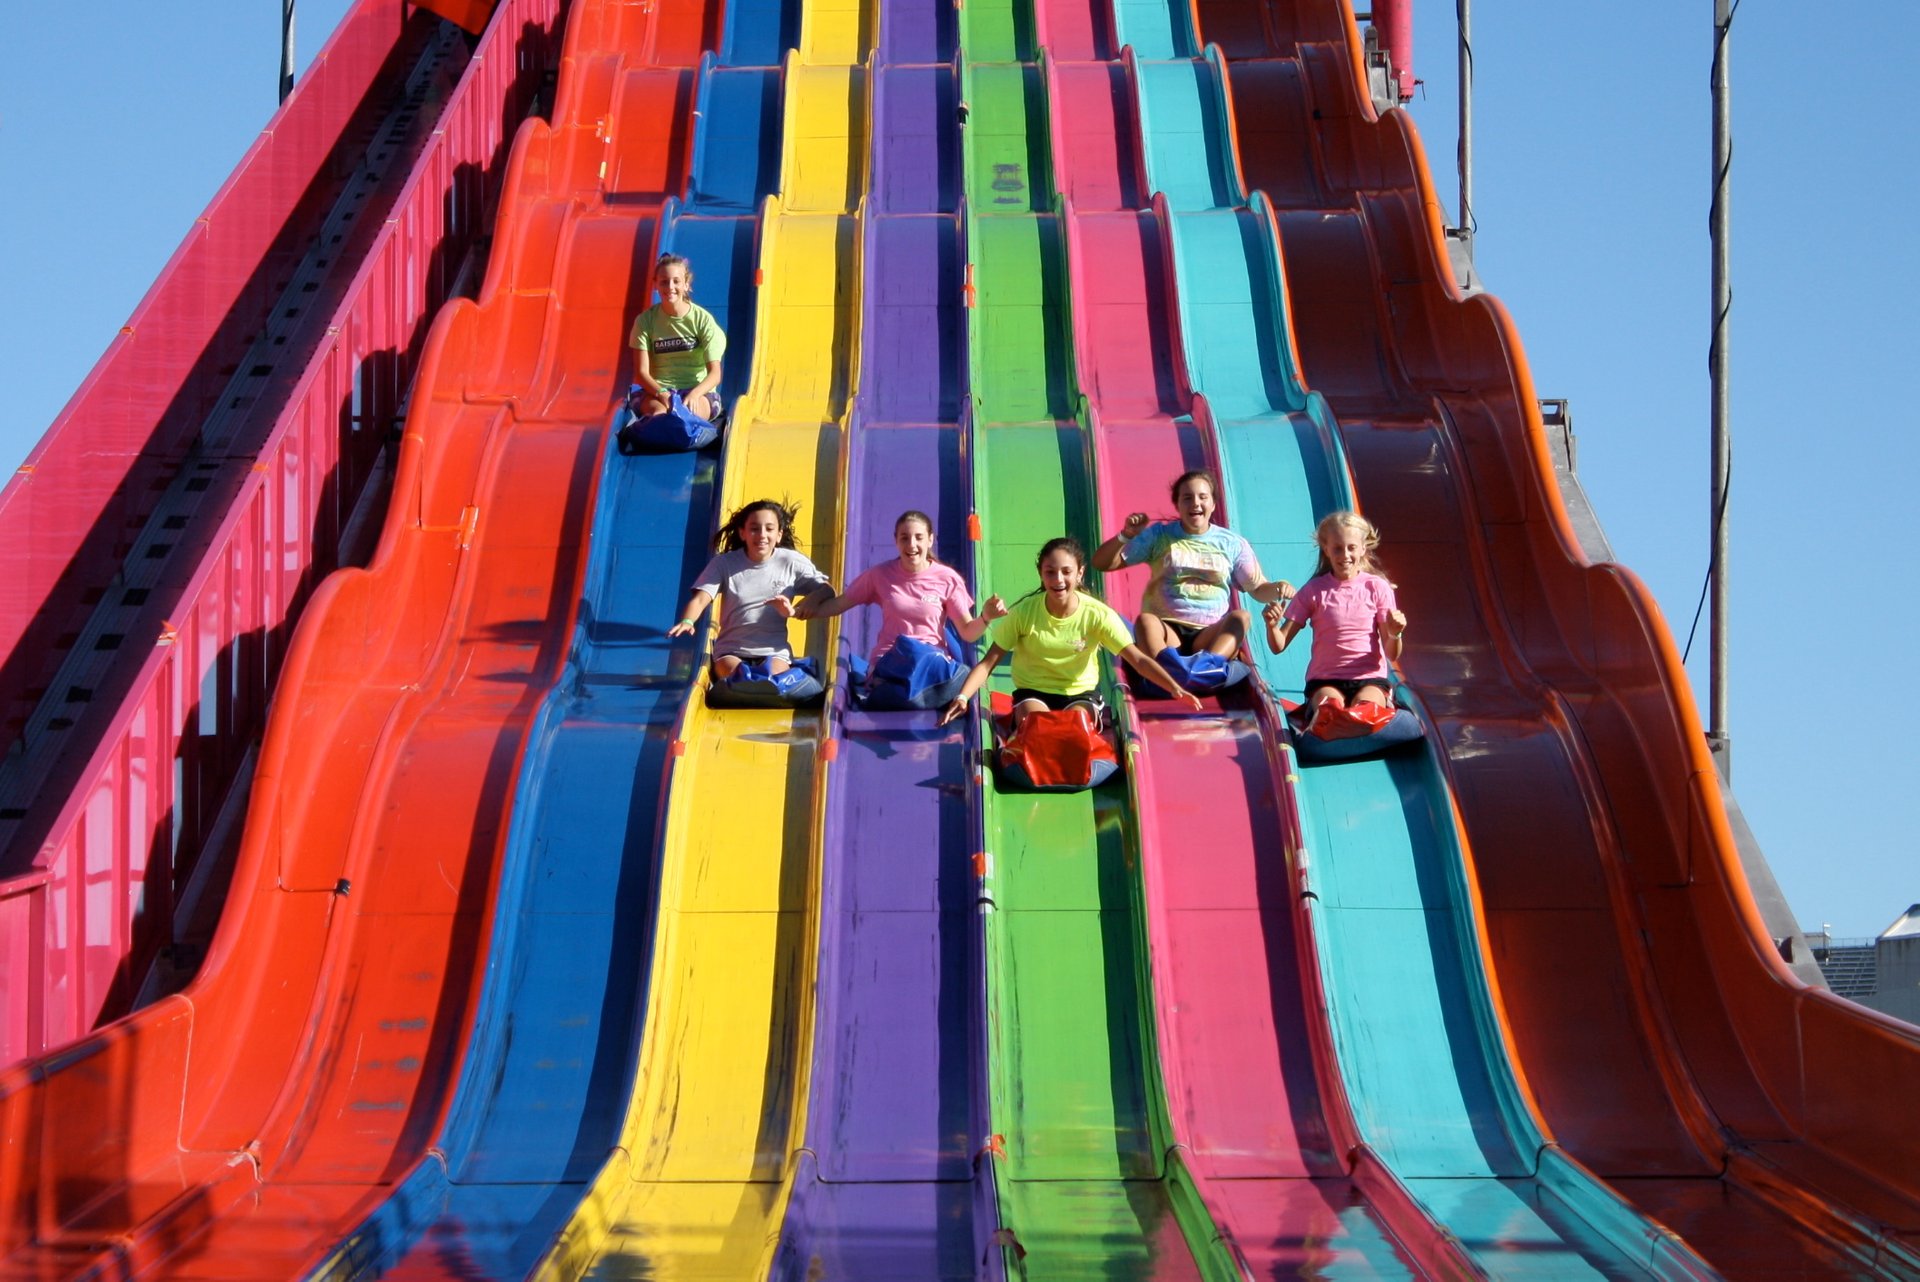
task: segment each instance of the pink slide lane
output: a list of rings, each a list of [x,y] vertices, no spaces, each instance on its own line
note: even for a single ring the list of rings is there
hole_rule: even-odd
[[[1176,1152],[1220,1232],[1254,1278],[1363,1271],[1376,1276],[1461,1276],[1473,1271],[1356,1136],[1320,1007],[1317,968],[1288,855],[1298,831],[1269,704],[1249,682],[1196,712],[1172,703],[1140,699],[1121,715],[1138,746],[1130,765],[1137,799],[1156,1025]],[[1187,469],[1214,466],[1206,412],[1190,390],[1174,325],[1172,262],[1162,218],[1146,207],[1130,76],[1110,48],[1107,19],[1084,4],[1041,3],[1039,33],[1052,54],[1047,83],[1057,179],[1064,201],[1077,371],[1088,400],[1101,534],[1111,537],[1131,511],[1172,520],[1171,483]],[[1136,614],[1149,571],[1138,566],[1112,573],[1097,591],[1129,620]],[[1299,576],[1297,567],[1267,567],[1271,574]]]

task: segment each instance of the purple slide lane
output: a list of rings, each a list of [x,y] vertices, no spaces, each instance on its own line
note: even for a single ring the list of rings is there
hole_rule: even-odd
[[[1262,699],[1243,686],[1195,714],[1162,702],[1134,701],[1134,767],[1156,1017],[1172,1126],[1205,1207],[1253,1277],[1355,1269],[1379,1276],[1470,1274],[1456,1250],[1357,1138],[1319,1008],[1318,973],[1285,838],[1298,827]],[[1194,405],[1173,327],[1171,255],[1145,190],[1130,81],[1111,46],[1103,4],[1042,0],[1038,25],[1054,56],[1048,88],[1059,188],[1064,195],[1078,374],[1091,408],[1101,530],[1110,535],[1133,510],[1171,519],[1170,483],[1186,469],[1213,466],[1212,441],[1190,413]],[[1137,614],[1148,571],[1137,568],[1108,575],[1102,593],[1125,616]],[[1268,574],[1299,577],[1300,567],[1274,566]]]
[[[835,692],[835,772],[826,803],[815,1051],[806,1142],[772,1275],[778,1278],[844,1277],[958,1279],[998,1274],[1001,1252],[988,1246],[997,1222],[989,1163],[975,1160],[986,1130],[984,954],[971,852],[980,846],[969,801],[973,763],[959,727],[941,731],[932,712],[871,714],[848,708],[844,681]],[[966,531],[970,486],[962,421],[966,362],[952,18],[942,5],[882,5],[873,90],[873,165],[866,230],[862,373],[850,434],[845,540],[847,576],[896,557],[892,528],[902,510],[916,509],[932,517],[939,557],[971,578]],[[842,653],[865,656],[878,633],[878,611],[862,607],[845,616]]]

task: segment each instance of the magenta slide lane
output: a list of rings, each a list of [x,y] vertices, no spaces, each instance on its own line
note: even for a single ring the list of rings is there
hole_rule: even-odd
[[[1173,1127],[1184,1165],[1221,1233],[1251,1275],[1467,1276],[1477,1272],[1359,1140],[1332,1057],[1311,938],[1286,853],[1298,828],[1265,697],[1244,686],[1195,714],[1158,701],[1132,703],[1135,781],[1156,1019]],[[1216,465],[1204,405],[1197,416],[1175,326],[1165,221],[1148,207],[1131,76],[1113,44],[1106,5],[1082,0],[1043,0],[1037,17],[1047,68],[1055,167],[1064,203],[1078,370],[1093,431],[1101,531],[1111,535],[1131,511],[1171,518],[1170,484],[1184,470]],[[1147,571],[1138,569],[1110,575],[1101,593],[1126,616],[1137,613]]]

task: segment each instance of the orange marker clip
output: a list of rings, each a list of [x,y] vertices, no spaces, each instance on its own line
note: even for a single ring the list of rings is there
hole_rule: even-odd
[[[970,541],[980,541],[982,537],[981,521],[976,511],[968,514],[967,523],[967,533]]]
[[[835,737],[829,737],[823,744],[821,750],[821,759],[826,762],[834,761],[838,757],[840,740]]]

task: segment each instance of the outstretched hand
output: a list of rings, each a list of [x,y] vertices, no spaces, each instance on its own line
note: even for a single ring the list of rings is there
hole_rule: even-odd
[[[964,714],[966,710],[968,701],[961,698],[955,698],[944,709],[938,723],[943,726]]]
[[[1122,530],[1123,536],[1130,539],[1138,535],[1146,526],[1150,519],[1147,513],[1143,511],[1136,511],[1128,515],[1123,523]]]
[[[791,619],[796,617],[805,618],[799,614],[795,604],[791,598],[782,595],[773,598],[773,604],[775,611],[785,618]]]
[[[1203,710],[1203,703],[1196,694],[1182,687],[1175,695],[1193,711],[1198,712]]]
[[[667,631],[666,636],[675,637],[689,635],[694,631],[695,624],[692,620],[680,619]]]
[[[990,622],[1006,615],[1009,611],[1004,599],[999,594],[993,594],[982,604],[979,617],[984,621]]]

